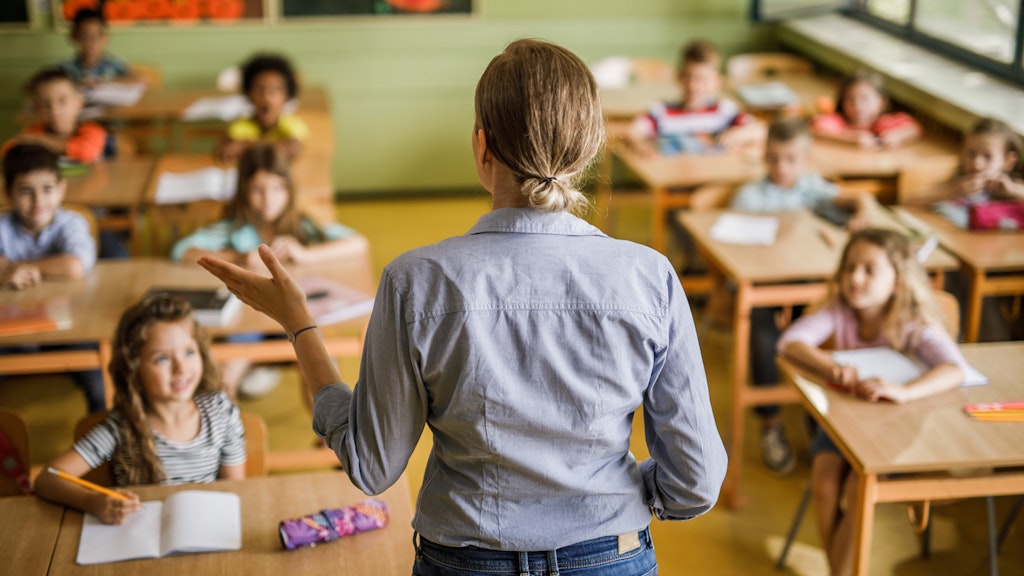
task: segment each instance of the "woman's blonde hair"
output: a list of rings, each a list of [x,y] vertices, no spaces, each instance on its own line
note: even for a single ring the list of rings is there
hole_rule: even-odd
[[[119,412],[121,440],[125,445],[115,452],[114,463],[125,471],[127,483],[132,485],[158,483],[165,479],[165,470],[156,452],[153,433],[146,420],[147,403],[139,373],[141,351],[148,336],[148,328],[159,322],[172,323],[189,322],[203,362],[203,373],[194,395],[219,391],[222,387],[218,372],[209,352],[209,338],[194,320],[190,304],[180,298],[164,294],[157,294],[137,303],[124,312],[118,324],[113,345],[112,356],[108,369],[115,387],[114,408]]]
[[[488,65],[477,85],[475,99],[477,128],[484,129],[488,150],[514,174],[530,207],[547,212],[567,211],[579,214],[588,204],[586,196],[578,190],[580,176],[604,146],[605,133],[597,85],[587,66],[573,53],[557,45],[535,40],[523,39],[512,43]]]
[[[915,347],[920,334],[919,330],[907,331],[906,327],[911,324],[930,326],[948,334],[947,326],[936,302],[925,271],[917,261],[915,251],[909,239],[901,233],[891,230],[875,228],[866,228],[853,233],[843,250],[838,267],[830,284],[828,302],[837,302],[848,307],[840,286],[850,249],[859,242],[865,242],[878,247],[884,251],[896,274],[894,291],[886,305],[882,330],[883,334],[895,348],[905,352]]]
[[[249,204],[249,187],[257,172],[263,171],[282,177],[288,192],[288,202],[285,209],[274,223],[274,235],[291,235],[303,244],[318,243],[325,239],[317,227],[302,227],[302,216],[296,204],[296,188],[289,169],[289,162],[285,154],[275,145],[268,143],[258,143],[250,146],[241,154],[238,163],[238,177],[235,197],[226,207],[224,217],[232,222],[235,229],[240,228],[248,224],[257,224],[256,218],[252,213]]]

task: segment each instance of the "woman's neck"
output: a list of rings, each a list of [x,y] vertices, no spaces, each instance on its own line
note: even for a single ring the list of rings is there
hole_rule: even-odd
[[[521,191],[521,186],[511,171],[506,170],[499,172],[491,191],[492,199],[491,207],[493,211],[502,208],[522,208],[528,206],[527,199]]]

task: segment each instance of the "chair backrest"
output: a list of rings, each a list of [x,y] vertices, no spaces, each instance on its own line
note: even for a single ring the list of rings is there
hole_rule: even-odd
[[[64,202],[61,207],[66,210],[74,212],[82,216],[88,224],[90,234],[98,252],[99,248],[99,227],[95,215],[88,206],[77,204]]]
[[[907,204],[911,203],[924,192],[955,177],[959,168],[959,158],[952,155],[945,155],[920,159],[904,167],[897,176],[897,204]]]
[[[161,69],[157,66],[152,64],[132,63],[130,67],[132,75],[137,78],[145,84],[148,91],[154,91],[160,89],[163,83],[163,77]]]
[[[241,411],[241,417],[246,437],[246,451],[247,457],[245,471],[247,476],[266,476],[266,457],[268,450],[268,443],[265,423],[257,414]],[[93,427],[107,417],[107,411],[100,411],[85,416],[76,423],[74,430],[74,437],[76,441],[84,435]],[[113,486],[113,481],[109,461],[100,465],[82,478],[104,486]]]
[[[150,241],[149,254],[156,256],[168,256],[175,242],[187,236],[197,229],[215,222],[221,219],[226,203],[215,200],[201,200],[182,204],[172,204],[154,205],[147,210]]]
[[[730,81],[763,79],[785,74],[809,74],[813,72],[813,65],[807,59],[792,54],[767,52],[742,54],[729,58],[726,64],[726,76]]]
[[[951,293],[941,290],[935,289],[933,292],[936,303],[943,318],[944,326],[955,341],[958,337],[960,326],[960,313],[959,304],[956,298]]]
[[[663,60],[655,59],[634,58],[630,60],[630,72],[632,84],[665,84],[674,82],[676,77],[676,70],[671,64]]]
[[[26,423],[16,412],[5,408],[0,408],[0,433],[4,434],[13,447],[27,475],[30,465],[30,460],[28,434]],[[23,491],[15,480],[4,473],[0,471],[0,497],[5,496],[22,495]]]

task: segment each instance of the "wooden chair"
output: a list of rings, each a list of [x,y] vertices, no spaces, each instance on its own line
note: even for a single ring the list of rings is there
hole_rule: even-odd
[[[261,417],[253,413],[241,411],[241,417],[246,437],[246,462],[245,471],[247,477],[265,476],[267,469],[266,463],[268,448],[266,426]],[[91,429],[105,419],[107,415],[106,410],[87,415],[77,422],[74,429],[74,437],[76,441],[83,436]],[[87,474],[83,478],[103,486],[113,486],[113,481],[109,461],[101,465]]]
[[[66,210],[74,212],[82,216],[87,221],[90,233],[98,252],[99,248],[99,225],[96,216],[90,208],[84,205],[72,203],[65,203],[61,206]]]
[[[665,84],[674,82],[676,79],[676,69],[669,63],[660,59],[653,59],[635,58],[630,60],[631,84]]]
[[[156,65],[140,63],[131,63],[130,70],[133,76],[146,85],[146,91],[155,91],[161,88],[163,84],[163,79],[162,70]]]
[[[182,204],[163,204],[150,206],[147,210],[147,223],[149,230],[149,254],[157,256],[167,256],[175,243],[197,229],[215,222],[220,219],[224,209],[225,203],[217,200],[203,200]]]
[[[6,408],[0,408],[0,434],[4,435],[13,447],[27,475],[30,465],[30,459],[28,433],[26,424],[19,414]],[[0,471],[0,497],[6,496],[23,495],[24,493],[18,482],[4,473]]]
[[[726,65],[726,77],[730,82],[763,79],[786,74],[812,74],[813,66],[810,61],[802,57],[787,53],[763,52],[765,53],[752,53],[736,55],[728,59]]]

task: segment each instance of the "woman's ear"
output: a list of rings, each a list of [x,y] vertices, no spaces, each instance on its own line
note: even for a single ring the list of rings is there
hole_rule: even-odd
[[[482,128],[477,128],[474,134],[475,151],[477,156],[477,161],[482,165],[492,161],[492,156],[488,147],[487,144],[486,134]]]

